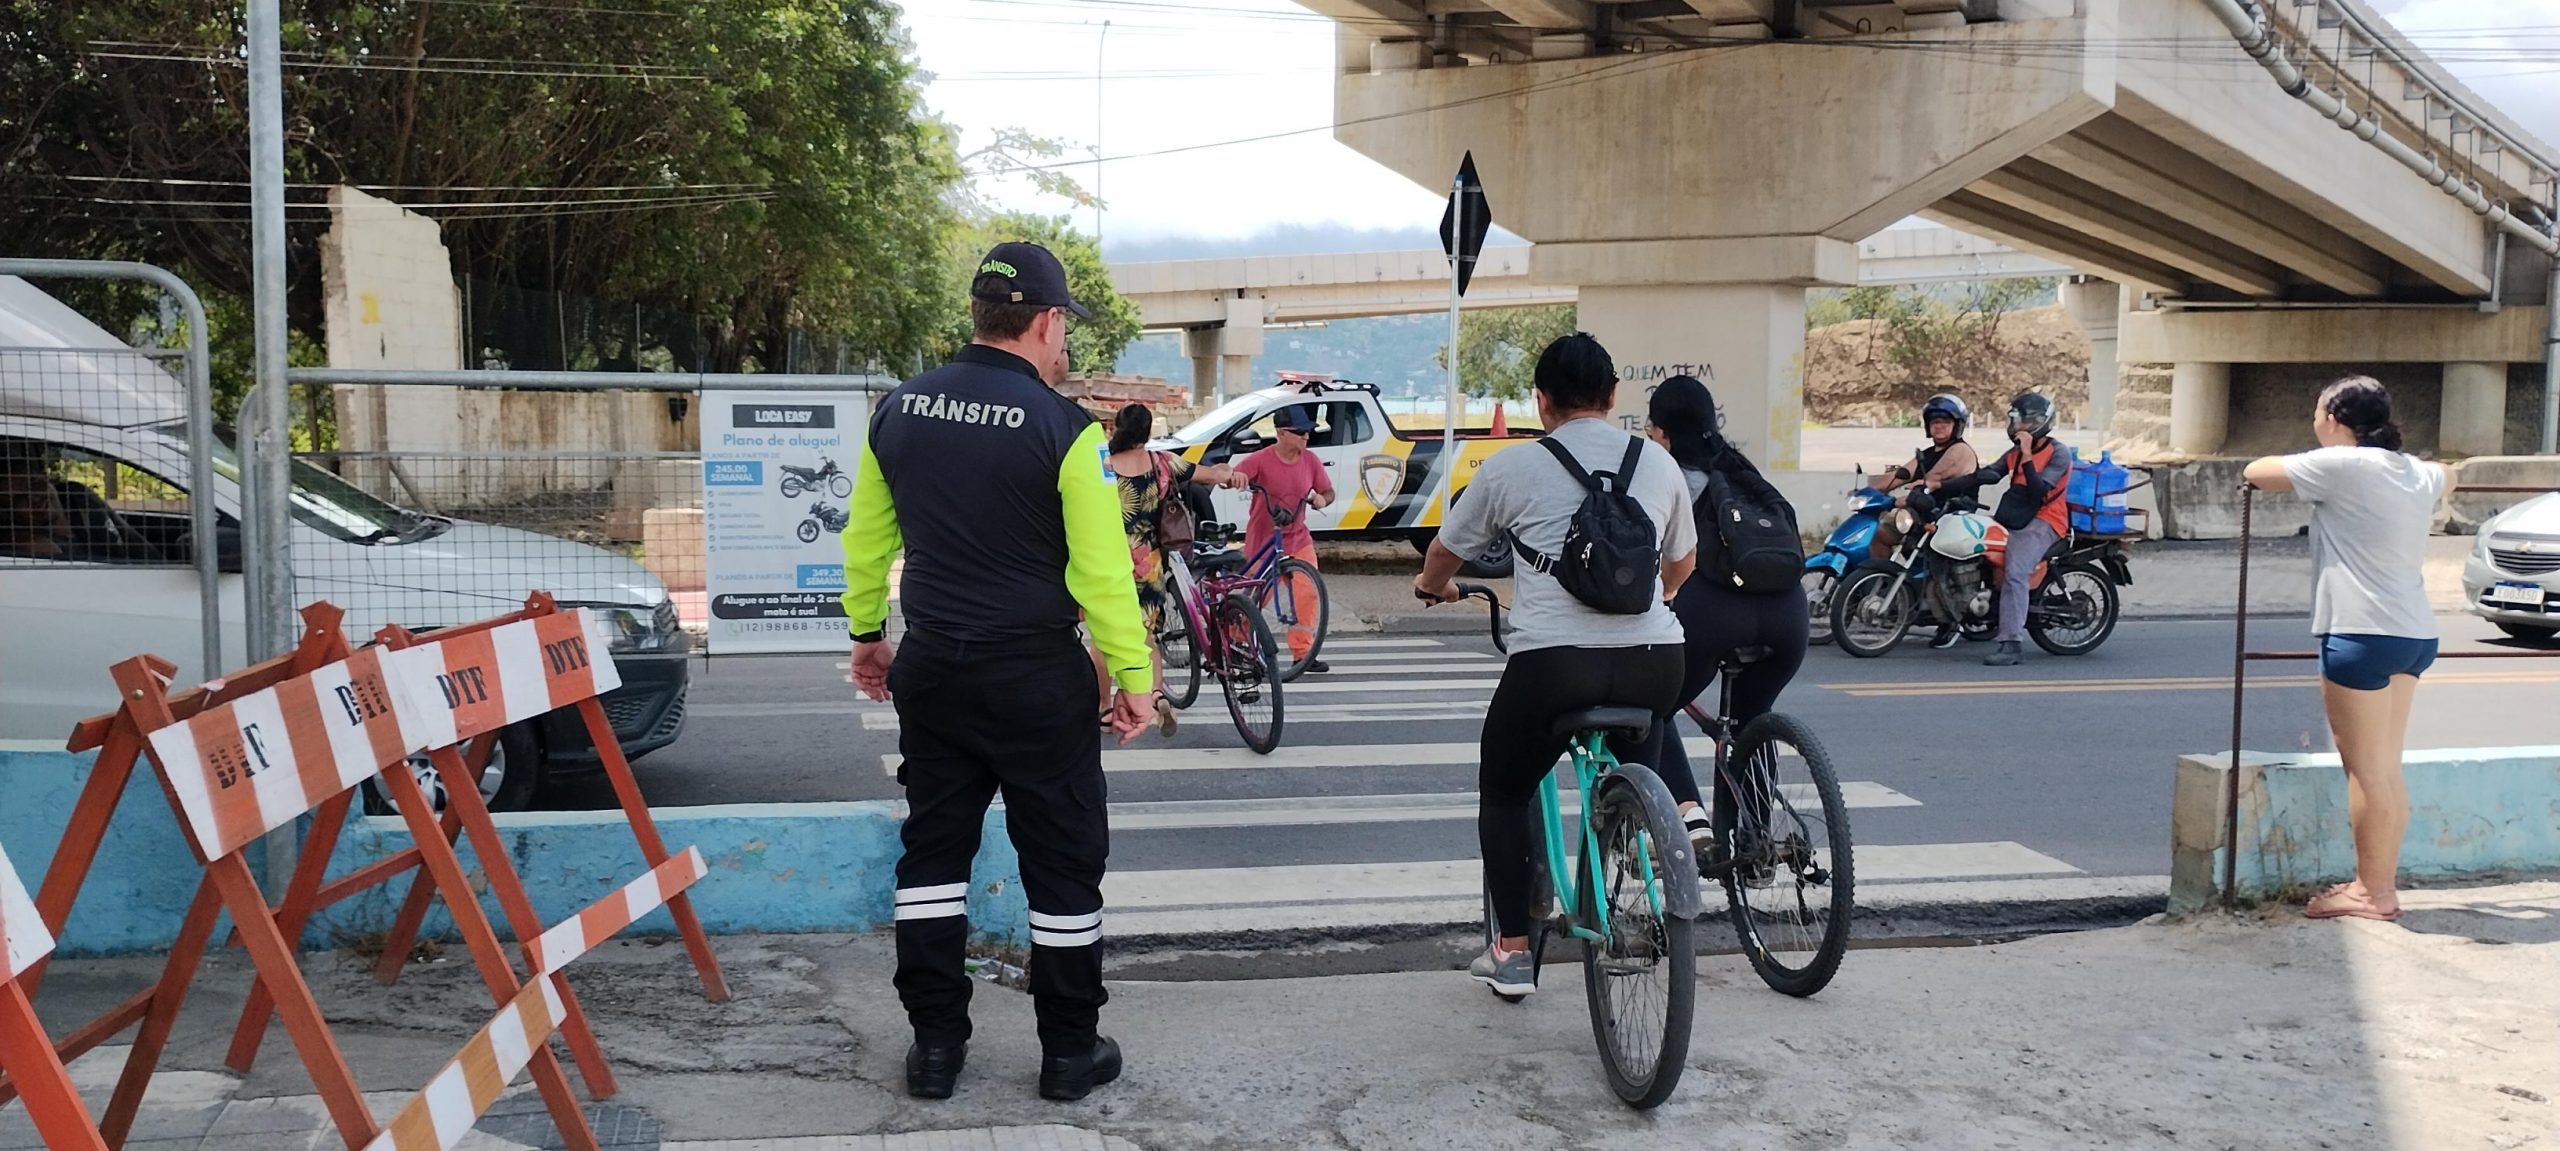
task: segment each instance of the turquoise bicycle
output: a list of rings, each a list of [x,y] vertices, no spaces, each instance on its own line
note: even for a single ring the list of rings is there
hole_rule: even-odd
[[[1579,802],[1573,827],[1566,828],[1557,781],[1566,768],[1549,773],[1538,789],[1544,855],[1537,863],[1529,943],[1533,973],[1542,970],[1546,943],[1555,937],[1582,942],[1586,994],[1596,1040],[1611,1088],[1627,1105],[1646,1110],[1666,1101],[1679,1082],[1689,1044],[1696,987],[1695,923],[1702,911],[1698,864],[1669,791],[1649,766],[1619,763],[1605,742],[1613,732],[1641,736],[1657,722],[1651,711],[1631,707],[1596,707],[1563,714],[1555,722],[1555,732],[1569,737],[1569,764]],[[1498,934],[1489,888],[1484,892],[1487,943]],[[1461,596],[1492,597],[1489,589],[1461,583]],[[1495,993],[1510,1003],[1526,997]]]

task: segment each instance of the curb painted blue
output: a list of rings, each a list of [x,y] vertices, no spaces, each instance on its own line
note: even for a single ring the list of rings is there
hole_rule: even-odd
[[[891,924],[903,804],[886,802],[737,805],[659,809],[655,819],[671,851],[698,846],[709,872],[691,891],[695,910],[714,934],[870,931]],[[165,950],[172,940],[200,871],[147,764],[130,782],[97,861],[61,937],[64,955],[95,955]],[[642,855],[619,811],[512,813],[494,817],[543,922],[556,924],[645,871]],[[32,891],[41,881],[95,757],[24,743],[0,745],[0,839]],[[973,930],[987,941],[1028,946],[1027,910],[1002,810],[990,811],[973,871],[970,911]],[[305,935],[306,945],[329,947],[387,929],[408,887],[403,878],[352,897],[316,916]],[[405,825],[394,816],[351,819],[330,866],[334,878],[409,846]],[[503,935],[506,926],[467,840],[460,849],[467,874]],[[640,921],[633,934],[672,933],[672,920],[663,908]],[[440,907],[429,915],[429,935],[451,938],[450,921]]]
[[[2560,746],[2423,750],[2403,757],[2412,818],[2402,845],[2401,873],[2409,878],[2437,879],[2486,874],[2560,870]],[[2355,865],[2343,770],[2335,754],[2284,756],[2245,752],[2241,758],[2238,886],[2243,897],[2264,898],[2352,879]],[[2214,900],[2220,885],[2227,755],[2183,756],[2179,762],[2173,814],[2172,910],[2192,910]]]

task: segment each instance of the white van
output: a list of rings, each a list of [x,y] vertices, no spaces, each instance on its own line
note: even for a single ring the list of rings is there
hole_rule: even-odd
[[[0,738],[62,740],[78,719],[114,709],[108,666],[146,651],[176,662],[181,685],[202,680],[200,596],[187,498],[189,459],[183,382],[66,306],[20,279],[0,275]],[[535,533],[421,513],[391,504],[316,466],[296,461],[292,534],[299,604],[324,599],[346,610],[346,632],[358,642],[389,623],[424,631],[504,614],[535,589],[604,613],[622,638],[614,649],[625,686],[603,700],[625,751],[633,757],[673,742],[683,725],[689,643],[666,587],[640,564],[611,551]],[[594,769],[599,761],[581,723],[568,711],[507,728],[482,784],[483,794],[501,811],[525,807],[546,777]],[[214,458],[224,664],[246,663],[239,535],[238,458],[225,442]]]

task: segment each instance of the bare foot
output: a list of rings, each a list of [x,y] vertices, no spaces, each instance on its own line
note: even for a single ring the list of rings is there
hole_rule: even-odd
[[[2349,917],[2394,921],[2401,915],[2395,896],[2387,905],[2374,899],[2358,885],[2341,884],[2324,892],[2310,901],[2304,911],[2305,917],[2317,919]]]

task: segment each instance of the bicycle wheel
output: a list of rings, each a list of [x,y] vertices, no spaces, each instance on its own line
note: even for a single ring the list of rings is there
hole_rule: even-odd
[[[1749,721],[1734,742],[1730,759],[1718,764],[1713,821],[1719,847],[1715,868],[1723,880],[1735,931],[1756,972],[1771,989],[1799,998],[1817,993],[1833,979],[1848,944],[1854,892],[1853,848],[1847,811],[1833,766],[1819,741],[1795,718],[1774,712]]]
[[[1256,593],[1266,608],[1265,617],[1269,630],[1285,644],[1291,631],[1300,628],[1311,631],[1313,639],[1304,657],[1299,657],[1283,646],[1282,680],[1295,681],[1316,659],[1326,638],[1329,621],[1329,603],[1323,578],[1315,566],[1295,557],[1282,557],[1275,566],[1270,580]],[[1299,600],[1302,591],[1313,605],[1312,617],[1301,621]]]
[[[1268,628],[1252,601],[1242,592],[1232,593],[1212,609],[1211,627],[1217,636],[1215,664],[1230,715],[1248,747],[1258,754],[1268,754],[1278,746],[1283,716],[1281,692],[1281,658]]]
[[[1188,624],[1182,611],[1177,608],[1166,612],[1166,630],[1157,638],[1164,671],[1164,688],[1169,704],[1177,710],[1187,708],[1198,698],[1202,671],[1200,654],[1191,642]]]
[[[1662,845],[1687,843],[1666,793],[1656,811],[1639,799],[1639,778],[1661,787],[1646,769],[1628,767],[1603,781],[1590,820],[1600,856],[1584,878],[1584,907],[1606,906],[1609,924],[1605,941],[1585,944],[1586,988],[1594,1034],[1612,1090],[1628,1105],[1647,1110],[1668,1099],[1681,1076],[1689,1043],[1696,985],[1694,923],[1669,913],[1673,902],[1662,885],[1684,881],[1695,869],[1678,867]]]

